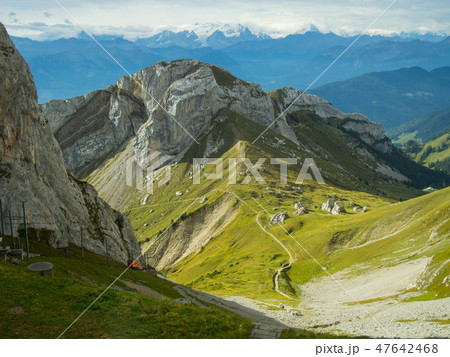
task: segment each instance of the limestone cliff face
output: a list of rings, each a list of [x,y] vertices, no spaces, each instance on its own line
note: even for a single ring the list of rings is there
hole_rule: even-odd
[[[80,246],[80,229],[84,230],[84,245],[86,249],[105,255],[106,243],[110,258],[123,262],[129,258],[136,258],[140,253],[140,249],[127,218],[115,211],[102,200],[92,186],[76,179],[67,174],[61,150],[53,135],[45,116],[41,114],[37,102],[37,94],[32,76],[27,65],[14,46],[2,24],[0,26],[0,195],[3,200],[3,207],[5,211],[11,210],[14,215],[20,215],[21,200],[26,201],[30,233],[34,238],[45,241],[55,247],[65,247],[70,242]],[[52,123],[58,125],[60,129],[67,123],[53,119]],[[12,225],[16,231],[20,229],[20,225]],[[73,102],[74,109],[78,105]]]
[[[100,166],[103,161],[124,148],[124,144],[134,137],[133,144],[137,153],[147,148],[157,150],[172,157],[178,157],[198,139],[207,134],[222,110],[227,109],[265,126],[269,125],[279,114],[288,109],[271,128],[298,144],[297,137],[287,122],[286,114],[301,110],[311,110],[323,119],[332,117],[342,119],[342,128],[355,133],[365,142],[384,152],[390,151],[390,147],[381,125],[370,122],[368,118],[360,114],[344,114],[324,100],[314,95],[304,94],[296,101],[301,92],[291,88],[284,88],[277,91],[277,100],[264,92],[258,84],[245,82],[236,78],[224,69],[194,60],[179,60],[168,63],[161,62],[140,71],[133,75],[120,78],[117,83],[103,90],[93,92],[87,95],[65,100],[57,100],[41,105],[41,110],[49,118],[51,127],[62,148],[66,167],[80,177],[84,177]]]
[[[208,132],[211,127],[213,119],[218,116],[221,110],[228,109],[266,126],[274,120],[274,109],[271,99],[258,84],[245,82],[234,77],[226,70],[195,60],[180,60],[167,63],[159,63],[144,69],[129,77],[121,77],[116,84],[104,90],[94,92],[84,96],[65,100],[54,100],[40,106],[41,110],[49,119],[56,138],[60,142],[67,168],[80,176],[84,176],[92,171],[100,161],[105,159],[129,138],[135,136],[134,146],[137,152],[147,148],[154,149],[174,157],[183,152],[194,143],[194,139],[200,138]],[[295,142],[296,137],[283,118],[273,128]]]

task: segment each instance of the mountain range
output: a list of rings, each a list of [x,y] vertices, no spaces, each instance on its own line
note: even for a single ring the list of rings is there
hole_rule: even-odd
[[[370,73],[343,81],[328,84],[310,91],[320,96],[331,102],[342,110],[349,112],[359,112],[365,114],[373,120],[381,123],[385,128],[390,129],[406,123],[435,111],[450,109],[450,67],[442,67],[428,71],[420,67],[411,67],[396,70]],[[439,125],[429,124],[436,130],[444,129]],[[421,121],[427,121],[426,117]]]
[[[328,140],[336,138],[334,154],[329,144],[324,142],[324,147],[317,146],[321,139],[317,138],[315,145],[295,152],[295,156],[306,157],[307,153],[317,152],[313,157],[335,167],[329,171],[339,170],[343,176],[351,175],[353,179],[337,181],[362,188],[365,184],[353,178],[364,176],[373,177],[365,182],[366,189],[376,187],[375,172],[387,176],[379,182],[393,179],[402,182],[411,182],[415,185],[434,185],[433,180],[438,178],[431,171],[427,172],[410,162],[398,172],[394,162],[402,162],[401,155],[385,135],[381,125],[373,123],[365,116],[358,114],[344,114],[321,98],[289,88],[280,89],[266,94],[258,84],[242,81],[223,68],[193,60],[181,60],[168,63],[161,62],[138,72],[130,77],[122,77],[116,84],[80,97],[63,100],[54,100],[41,105],[41,109],[47,118],[63,151],[66,167],[81,178],[86,177],[119,152],[123,151],[125,156],[133,153],[138,156],[143,149],[156,150],[173,160],[178,161],[194,144],[193,138],[203,139],[218,122],[230,120],[235,115],[252,120],[256,123],[251,131],[257,131],[256,127],[272,124],[278,114],[290,109],[278,119],[271,128],[297,145],[309,141],[302,132],[295,132],[296,128],[304,126],[317,126],[318,133],[329,132]],[[353,157],[355,167],[343,169],[346,164],[340,161],[349,155]],[[361,145],[358,155],[341,152]],[[225,143],[229,138],[210,138],[211,143]],[[212,152],[228,150],[232,147],[212,147]],[[170,114],[182,128],[170,124]],[[353,142],[352,135],[361,143],[354,147],[348,143]],[[337,175],[325,173],[326,178],[335,181]],[[122,197],[118,188],[114,186],[113,194]],[[159,103],[168,106],[164,111]],[[143,88],[135,85],[142,82]],[[364,175],[359,170],[368,171]],[[117,176],[117,172],[108,175]]]
[[[133,73],[158,61],[168,61],[183,58],[192,58],[226,68],[239,77],[250,82],[259,82],[266,91],[286,86],[304,89],[348,46],[355,40],[356,36],[341,36],[331,33],[322,33],[313,28],[308,32],[290,35],[282,38],[273,39],[263,34],[254,34],[244,27],[236,29],[211,29],[199,35],[192,31],[177,32],[165,31],[152,36],[134,41],[129,41],[117,36],[99,36],[98,40],[129,72]],[[126,73],[90,38],[85,33],[78,38],[74,38],[40,42],[22,38],[13,38],[14,42],[29,64],[37,85],[40,103],[55,99],[62,99],[83,94],[108,85]],[[447,65],[450,59],[449,39],[444,37],[417,39],[399,36],[395,37],[371,36],[363,35],[346,53],[315,85],[319,85],[346,79],[369,72],[391,70],[407,66],[420,66],[428,70]]]

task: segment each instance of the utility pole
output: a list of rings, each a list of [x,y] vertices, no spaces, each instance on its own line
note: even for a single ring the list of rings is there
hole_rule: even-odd
[[[13,249],[15,249],[15,244],[13,230],[12,219],[11,212],[12,211],[8,210],[9,216],[10,227],[12,243]]]
[[[29,258],[29,246],[27,230],[26,209],[25,211],[25,201],[22,201],[23,208],[23,212],[24,226],[25,232],[26,246],[27,258]]]
[[[2,206],[2,201],[0,198],[0,210],[1,220],[2,238],[2,245],[3,249],[6,249],[6,245],[4,229],[3,211]]]
[[[83,263],[84,261],[84,252],[83,237],[83,230],[81,227],[81,256]]]

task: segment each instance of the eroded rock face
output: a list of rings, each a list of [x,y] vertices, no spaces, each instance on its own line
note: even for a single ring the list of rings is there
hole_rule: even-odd
[[[130,258],[135,258],[140,255],[140,249],[127,218],[114,210],[98,197],[96,190],[90,185],[74,178],[67,174],[60,147],[55,139],[45,116],[40,112],[37,102],[37,95],[33,79],[27,65],[14,46],[2,24],[0,24],[0,156],[0,195],[3,200],[3,210],[18,216],[21,212],[21,200],[26,201],[30,233],[35,238],[46,242],[55,247],[65,247],[70,242],[80,246],[80,230],[84,231],[84,245],[86,249],[105,255],[107,243],[110,258],[123,262]],[[19,224],[12,225],[15,233],[22,228]]]
[[[188,217],[179,223],[168,228],[165,234],[158,239],[144,247],[148,260],[149,264],[159,270],[167,268],[176,264],[193,253],[198,251],[210,241],[210,239],[220,232],[235,219],[239,211],[239,206],[234,205],[234,197],[228,194],[224,194],[211,204],[202,206],[195,214]]]

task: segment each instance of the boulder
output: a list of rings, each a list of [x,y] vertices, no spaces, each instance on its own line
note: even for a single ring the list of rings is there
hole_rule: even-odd
[[[298,202],[294,204],[294,208],[295,210],[299,210],[303,208],[307,209],[306,208],[301,202],[300,202]]]
[[[323,203],[322,206],[322,210],[327,212],[331,212],[332,211],[335,204],[335,200],[331,199],[330,199],[326,201],[328,202]]]
[[[334,215],[338,215],[342,213],[345,213],[346,211],[343,203],[339,202],[335,202],[335,203],[331,212]]]
[[[293,215],[296,216],[298,216],[303,215],[308,213],[307,209],[304,207],[301,208],[295,211]]]
[[[284,223],[285,220],[289,217],[286,211],[282,212],[278,212],[273,215],[270,221],[271,224],[279,224]]]

